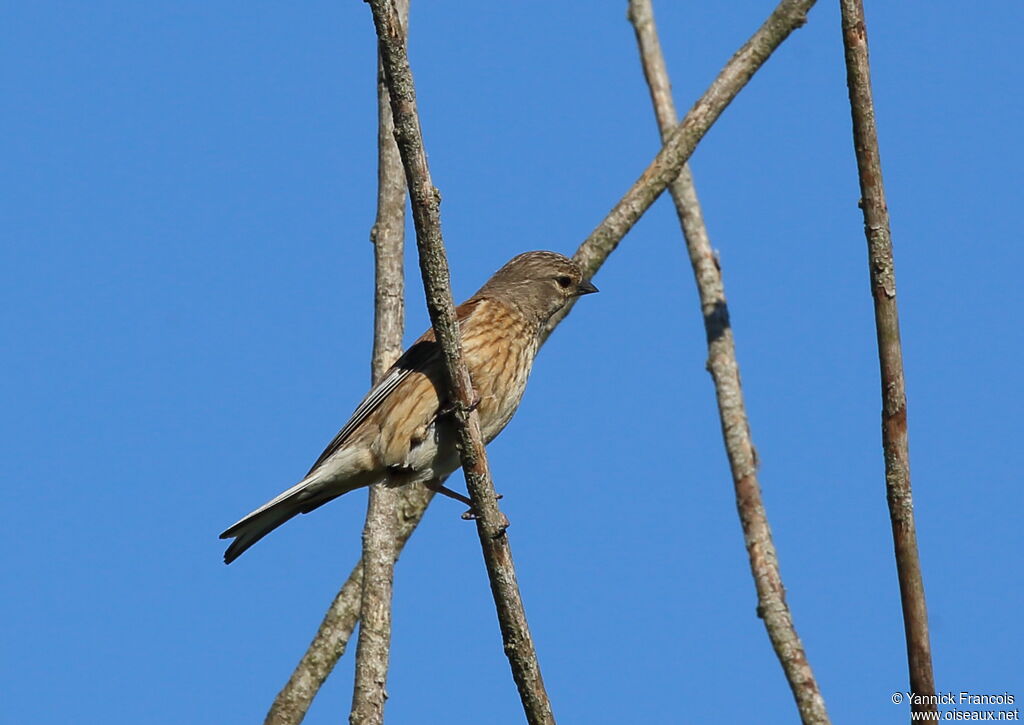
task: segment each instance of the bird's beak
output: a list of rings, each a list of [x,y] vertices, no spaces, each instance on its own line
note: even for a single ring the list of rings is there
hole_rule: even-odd
[[[595,293],[599,291],[597,287],[587,280],[582,280],[577,289],[577,296],[580,296],[588,294]]]

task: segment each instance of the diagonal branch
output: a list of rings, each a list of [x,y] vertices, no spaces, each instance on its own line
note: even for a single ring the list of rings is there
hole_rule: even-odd
[[[579,248],[574,256],[588,278],[592,276],[625,235],[680,172],[699,142],[725,109],[781,43],[795,30],[806,22],[806,15],[816,0],[782,0],[762,25],[732,57],[707,90],[675,128],[665,136],[663,147],[639,178]],[[572,308],[574,300],[552,318],[547,327],[548,335]]]
[[[302,722],[314,698],[340,658],[344,655],[360,615],[363,563],[360,559],[331,603],[315,635],[289,679],[275,698],[264,721],[264,725],[297,725]],[[396,556],[401,551],[421,520],[434,494],[422,487],[407,486],[401,489],[395,512],[397,525]]]
[[[363,530],[361,620],[358,639],[350,723],[354,725],[380,725],[383,721],[391,638],[393,585],[395,564],[398,557],[396,512],[400,493],[394,488],[377,482],[370,487],[366,520]],[[394,137],[394,126],[382,62],[378,56],[378,187],[377,216],[371,235],[374,245],[376,278],[374,346],[372,364],[372,378],[375,383],[402,354],[404,311],[404,276],[405,178],[401,159]],[[396,0],[402,36],[407,37],[409,0]]]
[[[715,81],[672,134],[677,143],[674,152],[662,150],[648,169],[576,251],[573,258],[584,267],[588,279],[596,273],[632,226],[680,170],[699,140],[744,85],[791,32],[802,25],[815,0],[783,0],[761,27],[736,53],[719,74]],[[359,614],[362,568],[361,561],[354,568],[329,608],[317,632],[289,680],[278,694],[264,725],[296,725],[301,722],[313,698],[345,650]],[[410,487],[400,488],[399,552],[418,523],[432,495]],[[544,341],[571,310],[571,303],[550,320],[543,336]]]
[[[874,306],[881,379],[882,405],[882,432],[888,501],[904,621],[911,691],[931,704],[926,704],[914,697],[913,711],[937,713],[934,697],[935,691],[925,597],[914,522],[907,429],[906,395],[896,296],[894,263],[888,211],[885,196],[872,95],[866,30],[862,0],[840,0],[848,84],[863,214],[868,247],[870,282]]]
[[[788,681],[804,723],[830,723],[824,702],[792,620],[756,473],[757,460],[744,403],[734,341],[720,268],[712,248],[689,167],[685,166],[669,187],[684,234],[700,299],[708,344],[707,367],[713,378],[725,446],[736,493],[737,506],[758,598],[758,613],[763,619],[770,640]],[[628,16],[636,34],[643,69],[662,136],[668,134],[677,122],[669,78],[661,50],[650,0],[630,0]]]
[[[440,347],[452,403],[462,467],[476,516],[477,527],[507,655],[528,722],[534,724],[554,722],[517,582],[503,514],[499,510],[477,415],[474,406],[475,395],[463,356],[450,286],[450,276],[440,226],[440,195],[431,180],[418,117],[414,85],[400,23],[393,0],[369,0],[378,37],[391,103],[396,138],[404,167],[411,200],[421,269],[429,314]]]

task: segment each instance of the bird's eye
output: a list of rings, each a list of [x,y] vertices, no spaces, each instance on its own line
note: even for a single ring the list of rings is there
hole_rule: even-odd
[[[556,282],[562,289],[566,289],[570,287],[572,283],[571,277],[567,276],[561,276],[556,278]]]

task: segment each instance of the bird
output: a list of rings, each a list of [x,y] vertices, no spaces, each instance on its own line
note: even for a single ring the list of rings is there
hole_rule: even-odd
[[[392,486],[420,483],[465,502],[469,500],[443,487],[444,479],[461,465],[440,348],[432,327],[416,340],[371,389],[301,481],[242,518],[219,535],[221,539],[234,539],[223,555],[227,565],[276,528],[301,513],[307,513],[348,492],[379,482]],[[516,256],[499,269],[475,294],[456,308],[464,358],[476,396],[475,404],[485,445],[494,439],[511,420],[521,401],[545,325],[552,316],[576,298],[598,291],[575,261],[552,251],[531,251]]]

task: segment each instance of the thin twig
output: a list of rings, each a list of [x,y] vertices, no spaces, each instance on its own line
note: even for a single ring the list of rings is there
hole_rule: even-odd
[[[370,487],[367,512],[363,533],[363,575],[360,624],[356,658],[352,704],[349,719],[351,725],[382,725],[383,719],[391,637],[393,584],[395,563],[398,555],[396,510],[399,494],[395,488],[378,482]],[[378,189],[377,214],[371,237],[374,244],[376,277],[374,342],[371,377],[375,383],[403,353],[404,277],[405,178],[401,159],[394,136],[394,126],[383,66],[378,54]],[[401,34],[407,38],[409,0],[396,0]]]
[[[783,0],[762,26],[725,66],[710,88],[674,132],[681,147],[667,159],[662,150],[646,172],[575,252],[574,258],[585,266],[588,278],[595,274],[642,213],[664,189],[668,182],[661,177],[677,175],[699,139],[771,53],[792,31],[803,24],[815,0]],[[331,605],[315,637],[289,680],[278,695],[264,725],[298,725],[315,695],[344,651],[359,615],[361,564],[357,564]],[[399,541],[399,551],[417,524],[431,495],[409,487],[400,488],[401,505],[406,513]],[[550,321],[542,336],[543,343],[571,310],[571,303]],[[643,208],[630,212],[626,207],[635,203],[638,198]],[[652,172],[656,167],[661,173]]]
[[[792,620],[756,473],[757,460],[744,403],[734,342],[721,272],[712,248],[689,167],[685,164],[679,175],[669,186],[685,238],[699,294],[708,343],[707,367],[713,378],[726,451],[735,487],[737,505],[758,599],[757,612],[763,619],[769,637],[792,691],[803,722],[808,725],[830,723],[824,702]],[[630,0],[628,16],[634,27],[644,72],[662,137],[670,133],[677,121],[669,78],[660,45],[650,0]]]
[[[403,36],[393,0],[370,0],[390,95],[396,138],[406,174],[416,230],[417,244],[429,315],[440,347],[452,403],[462,467],[476,516],[477,528],[490,581],[506,652],[528,722],[532,724],[554,723],[516,578],[503,514],[499,510],[474,402],[475,394],[463,357],[450,286],[450,276],[440,226],[440,194],[431,181],[417,111],[414,85]]]
[[[886,476],[886,487],[904,621],[911,692],[924,698],[912,698],[913,711],[936,713],[935,692],[926,604],[917,543],[911,491],[905,384],[900,337],[891,233],[883,182],[871,85],[866,28],[862,0],[840,0],[846,66],[863,215],[868,249],[870,282],[874,306],[881,379],[882,415],[882,435]]]

